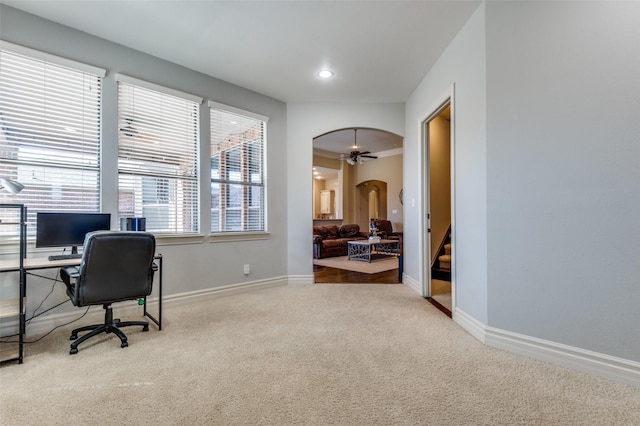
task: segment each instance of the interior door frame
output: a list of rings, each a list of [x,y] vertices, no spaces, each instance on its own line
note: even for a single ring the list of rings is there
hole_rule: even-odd
[[[450,124],[450,166],[451,198],[451,242],[452,246],[451,257],[452,314],[455,314],[456,302],[455,280],[456,274],[456,245],[455,185],[455,85],[453,82],[447,91],[435,100],[433,108],[428,109],[424,119],[420,121],[420,125],[422,173],[421,180],[422,189],[421,234],[421,243],[423,256],[420,257],[422,276],[422,297],[431,297],[431,257],[430,210],[430,203],[429,178],[430,174],[429,159],[429,123],[441,113],[449,105],[451,109]]]

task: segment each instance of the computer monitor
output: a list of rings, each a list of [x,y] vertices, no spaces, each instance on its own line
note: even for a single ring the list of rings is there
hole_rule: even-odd
[[[37,212],[36,241],[36,247],[72,247],[72,253],[77,253],[77,247],[83,245],[85,236],[89,232],[100,230],[110,230],[111,222],[111,215],[108,213],[89,213],[67,212]]]

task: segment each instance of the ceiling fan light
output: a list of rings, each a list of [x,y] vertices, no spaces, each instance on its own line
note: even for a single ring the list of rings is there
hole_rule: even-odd
[[[355,161],[351,158],[349,158],[346,160],[349,165],[355,165]]]

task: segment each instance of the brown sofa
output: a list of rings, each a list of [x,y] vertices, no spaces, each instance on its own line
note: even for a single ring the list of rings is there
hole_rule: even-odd
[[[361,232],[358,224],[346,224],[339,227],[334,225],[330,226],[313,226],[313,236],[314,258],[318,259],[328,257],[343,256],[347,255],[348,249],[347,241],[367,239],[369,234]]]
[[[398,240],[402,240],[402,232],[394,232],[391,221],[388,220],[376,219],[374,223],[376,228],[378,229],[378,233],[383,239]]]

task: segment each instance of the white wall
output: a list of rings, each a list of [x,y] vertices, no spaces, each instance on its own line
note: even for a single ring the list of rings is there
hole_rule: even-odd
[[[404,242],[405,274],[422,285],[426,279],[422,270],[423,262],[428,262],[427,255],[423,250],[423,220],[425,216],[423,192],[427,186],[423,169],[424,148],[421,142],[421,124],[440,104],[451,91],[451,87],[455,84],[455,97],[451,115],[454,121],[455,165],[455,237],[457,308],[482,323],[487,323],[487,261],[486,140],[485,45],[485,20],[484,5],[481,5],[472,16],[411,96],[406,105],[406,130],[404,164],[405,177],[404,204],[405,217],[404,228]]]
[[[301,283],[313,283],[312,258],[312,179],[311,175],[312,165],[312,138],[333,130],[351,127],[365,127],[381,129],[400,135],[404,135],[404,104],[312,104],[296,103],[287,105],[288,144],[286,168],[288,172],[288,181],[287,190],[289,202],[287,208],[289,241],[288,242],[288,267],[289,275],[294,278],[298,277]]]
[[[117,214],[117,90],[114,73],[122,73],[270,117],[267,130],[268,208],[269,240],[217,243],[209,243],[207,237],[202,243],[159,246],[158,251],[164,255],[164,294],[168,297],[175,294],[286,276],[287,259],[282,255],[287,243],[287,193],[283,190],[287,185],[287,173],[283,160],[286,156],[286,105],[281,102],[142,53],[39,18],[0,4],[0,39],[107,69],[103,91],[103,136],[105,167],[104,201],[103,210]],[[201,164],[203,188],[208,188],[209,172],[208,156],[209,118],[206,101],[201,110]],[[29,310],[43,299],[50,287],[46,282],[39,283],[35,278],[29,278],[28,297]],[[202,231],[209,232],[210,195],[204,190],[201,206]],[[48,301],[52,303],[67,298],[59,287]],[[248,276],[243,275],[244,263],[250,263],[252,273]],[[307,218],[311,218],[311,202],[309,198]],[[9,274],[2,274],[0,280],[10,279]],[[306,170],[311,170],[310,163]]]
[[[640,362],[640,24],[640,2],[489,2],[487,6],[487,190],[488,210],[488,324],[493,327]]]

